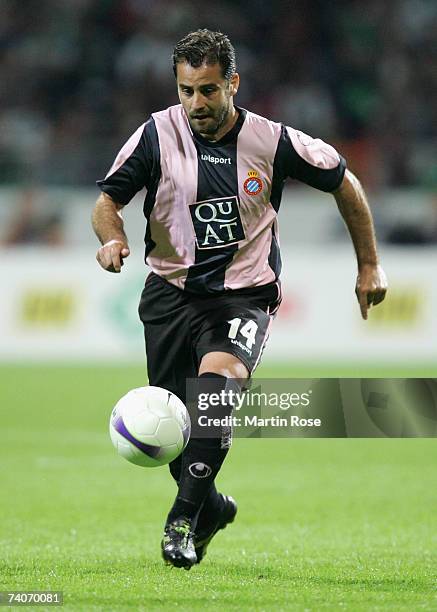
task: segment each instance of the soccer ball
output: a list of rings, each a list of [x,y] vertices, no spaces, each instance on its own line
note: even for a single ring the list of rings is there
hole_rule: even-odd
[[[153,386],[148,386],[131,390],[118,401],[113,410],[110,419],[109,429],[112,442],[119,454],[130,462],[143,467],[155,467],[167,464],[176,458],[183,450],[188,442],[191,428],[189,414],[183,402],[174,394],[162,388]]]

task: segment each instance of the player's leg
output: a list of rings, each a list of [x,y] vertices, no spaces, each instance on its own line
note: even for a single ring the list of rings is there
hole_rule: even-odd
[[[206,553],[207,547],[216,533],[234,521],[237,511],[237,505],[234,499],[230,496],[218,492],[213,481],[197,518],[195,532],[195,548],[197,559],[197,564],[201,562]],[[215,352],[207,353],[202,359],[199,370],[199,375],[207,374],[209,372],[214,372],[226,378],[235,378],[234,374],[238,374],[239,383],[242,383],[250,376],[246,366],[239,361],[236,368],[237,371],[228,369],[231,361],[236,358],[228,353],[219,352]],[[232,441],[229,438],[228,451]]]
[[[240,379],[240,383],[251,374],[259,362],[267,338],[272,317],[269,313],[271,309],[277,310],[280,295],[277,287],[273,286],[257,291],[255,295],[226,297],[215,304],[215,314],[208,316],[199,336],[197,347],[198,353],[201,357],[200,374],[205,374],[209,371],[219,373],[226,378],[237,375]],[[195,545],[197,562],[201,561],[211,540],[218,531],[234,520],[237,509],[236,502],[230,497],[219,494],[213,484],[198,515],[195,531]],[[244,366],[236,371],[230,371],[228,367],[230,357],[237,359]],[[226,414],[224,407],[219,408]]]
[[[231,441],[231,431],[229,426],[208,429],[205,436],[192,435],[188,444],[181,458],[178,492],[167,519],[166,530],[170,532],[163,543],[163,557],[171,564],[189,569],[196,561],[200,561],[210,540],[216,531],[232,521],[236,513],[236,505],[232,499],[217,493],[214,481],[229,450]],[[238,381],[246,380],[249,374],[247,368],[237,357],[229,353],[213,352],[203,357],[200,365],[195,394],[201,398],[211,395],[220,396],[232,386],[234,391],[239,391]],[[202,534],[201,545],[197,547],[200,558],[193,557],[189,532],[185,538],[173,534],[175,526]],[[223,400],[218,413],[222,416],[231,415],[232,405]],[[203,517],[208,516],[208,524],[199,524],[200,532],[197,531],[196,522],[202,507],[204,508]]]
[[[208,495],[213,493],[212,484],[229,450],[231,442],[231,429],[228,425],[211,428],[204,428],[201,437],[193,430],[190,440],[181,458],[181,469],[178,479],[179,483],[178,492],[175,502],[169,514],[169,522],[182,515],[194,520]],[[241,381],[245,381],[249,375],[247,368],[238,358],[231,354],[222,352],[211,352],[202,358],[196,383],[196,396],[208,397],[212,394],[220,397],[231,388],[236,392],[240,390]],[[224,399],[218,408],[217,413],[225,417],[231,415],[233,405]],[[212,414],[208,407],[204,413]],[[210,407],[216,409],[216,405]]]

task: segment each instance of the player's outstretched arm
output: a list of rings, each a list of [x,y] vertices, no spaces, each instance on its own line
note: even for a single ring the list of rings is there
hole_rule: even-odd
[[[384,299],[387,289],[387,280],[384,272],[378,261],[375,232],[371,213],[364,190],[360,182],[354,174],[347,170],[340,186],[333,194],[340,212],[347,226],[353,242],[357,257],[358,267],[358,273],[355,292],[360,305],[361,314],[363,319],[367,319],[367,312],[370,306],[378,304]]]
[[[115,202],[107,194],[103,193],[99,196],[92,214],[92,225],[95,232],[102,245],[97,252],[96,258],[100,265],[107,271],[119,273],[123,264],[123,259],[127,257],[130,253],[127,237],[124,231],[124,226],[121,213],[122,205]]]

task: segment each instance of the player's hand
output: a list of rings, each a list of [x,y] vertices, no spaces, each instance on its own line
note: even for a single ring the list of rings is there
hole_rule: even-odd
[[[371,305],[376,305],[383,301],[385,297],[388,285],[385,273],[381,266],[366,264],[360,267],[355,290],[360,307],[362,319],[366,320],[368,311]]]
[[[110,272],[119,273],[123,264],[123,259],[129,256],[130,251],[126,243],[118,240],[111,240],[98,249],[96,258],[102,268]]]

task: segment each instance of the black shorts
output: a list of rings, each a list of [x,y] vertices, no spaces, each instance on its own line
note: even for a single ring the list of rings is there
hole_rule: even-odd
[[[184,292],[152,272],[147,279],[141,297],[139,308],[139,314],[144,326],[149,384],[166,388],[174,393],[185,403],[186,379],[197,377],[201,359],[206,354],[213,351],[219,351],[229,353],[240,359],[251,374],[258,364],[269,332],[269,327],[281,300],[280,287],[278,282],[260,287],[228,291],[222,294],[200,295]]]

